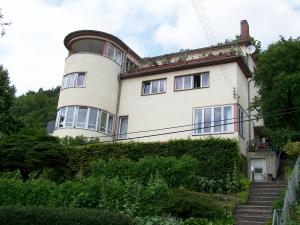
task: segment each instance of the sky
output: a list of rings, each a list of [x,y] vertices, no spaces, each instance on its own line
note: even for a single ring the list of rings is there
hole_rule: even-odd
[[[0,6],[4,18],[1,22],[12,22],[12,25],[6,28],[6,35],[0,39],[0,63],[9,71],[11,83],[17,87],[17,95],[23,94],[30,90],[49,89],[61,84],[64,66],[64,61],[67,56],[67,51],[63,44],[64,37],[69,33],[76,30],[89,29],[104,31],[117,36],[122,40],[142,57],[153,56],[178,51],[182,49],[189,49],[209,46],[210,42],[207,39],[190,0],[0,0]],[[280,35],[295,38],[300,36],[300,0],[201,0],[206,10],[208,19],[213,30],[216,41],[220,42],[231,38],[240,33],[240,21],[246,18],[250,27],[250,35],[261,41],[264,50],[268,45],[278,40]]]

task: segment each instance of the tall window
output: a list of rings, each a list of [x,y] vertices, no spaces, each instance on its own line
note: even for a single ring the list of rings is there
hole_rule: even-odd
[[[121,139],[126,139],[127,137],[128,120],[128,119],[127,115],[126,117],[124,116],[125,117],[120,117],[119,122],[119,131],[118,138]]]
[[[63,107],[58,110],[57,116],[56,127],[57,129],[62,128],[80,128],[103,132],[111,135],[113,131],[113,126],[114,116],[107,112],[100,109],[82,106],[66,106],[68,107]]]
[[[233,115],[232,106],[218,106],[214,107],[210,107],[196,108],[194,110],[194,124],[193,133],[196,134],[203,134],[224,133],[233,132],[233,125],[232,127]]]
[[[183,90],[200,88],[209,87],[209,73],[207,72],[205,73],[190,75],[175,77],[175,91],[178,90]]]
[[[86,74],[83,72],[78,72],[74,73],[73,73],[65,75],[63,78],[61,89],[69,88],[74,87],[85,87]]]
[[[166,79],[159,79],[161,80],[145,81],[142,84],[142,95],[147,95],[151,94],[164,93],[166,92]]]
[[[239,110],[239,117],[238,115],[239,127],[238,125],[239,129],[239,133],[243,138],[244,136],[244,112],[240,107]]]
[[[121,65],[122,61],[122,53],[119,49],[112,45],[113,44],[108,43],[107,52],[107,57],[108,57],[114,61],[118,64]]]

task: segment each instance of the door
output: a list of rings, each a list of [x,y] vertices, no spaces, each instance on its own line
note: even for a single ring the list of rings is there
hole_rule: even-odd
[[[265,181],[266,175],[266,160],[264,159],[254,159],[251,161],[251,165],[252,179],[254,182],[260,182]]]

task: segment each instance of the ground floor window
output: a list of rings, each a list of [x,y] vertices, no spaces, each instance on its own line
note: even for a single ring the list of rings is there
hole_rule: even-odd
[[[128,120],[128,116],[123,116],[119,118],[119,131],[118,138],[121,139],[126,139],[127,137]]]
[[[112,135],[114,116],[110,113],[100,109],[96,108],[89,107],[83,106],[65,106],[67,107],[62,107],[58,110],[56,122],[56,129],[63,128],[80,128],[103,132]]]
[[[233,110],[231,105],[225,105],[225,106],[203,107],[199,108],[195,108],[193,112],[193,121],[194,119],[193,128],[193,133],[197,135],[200,134],[226,133],[233,132]]]

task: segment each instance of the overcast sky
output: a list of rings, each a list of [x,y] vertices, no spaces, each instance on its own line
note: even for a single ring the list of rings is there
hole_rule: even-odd
[[[62,79],[64,64],[67,52],[63,44],[64,37],[69,33],[76,30],[85,29],[99,30],[114,34],[120,38],[134,50],[143,57],[163,54],[189,48],[196,48],[208,46],[208,41],[205,36],[190,0],[0,0],[0,7],[4,16],[4,21],[13,21],[12,25],[6,29],[7,33],[0,41],[0,62],[10,73],[11,82],[16,86],[18,96],[30,90],[36,91],[40,88],[48,89],[60,85]],[[300,0],[201,0],[204,4],[217,41],[223,41],[227,38],[233,37],[240,32],[240,20],[247,19],[250,26],[250,34],[262,42],[264,49],[271,43],[278,40],[280,35],[287,37],[295,37],[300,36]]]

